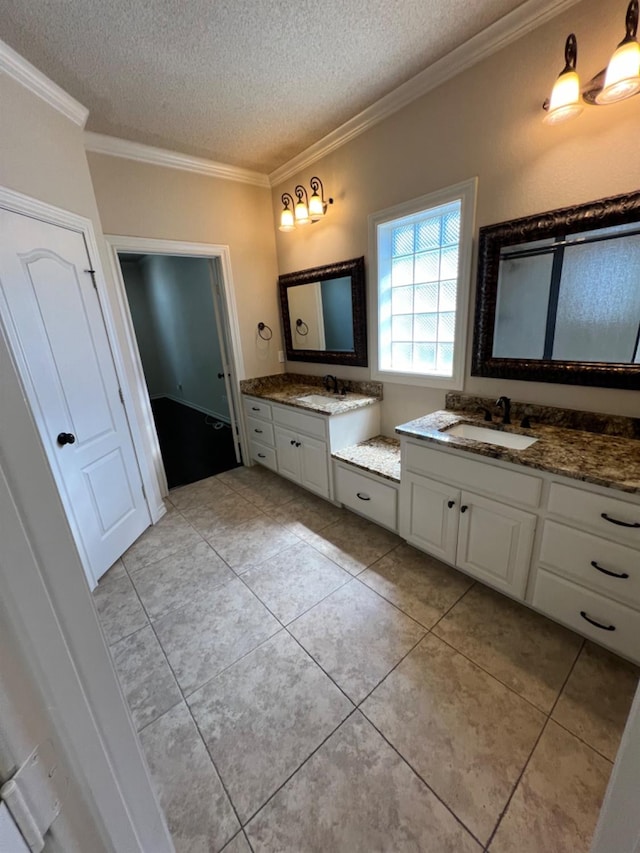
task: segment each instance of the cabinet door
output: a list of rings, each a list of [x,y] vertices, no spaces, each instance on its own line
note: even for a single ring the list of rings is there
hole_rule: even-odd
[[[457,558],[457,565],[463,570],[497,588],[520,598],[524,597],[531,556],[536,520],[536,516],[497,502],[463,491],[461,497]]]
[[[401,488],[400,521],[400,534],[409,542],[431,554],[451,564],[455,564],[460,494],[459,490],[424,477],[403,472]]]
[[[276,425],[274,430],[277,460],[277,467],[278,473],[295,481],[300,483],[300,456],[298,444],[299,439],[296,433],[292,431]]]
[[[300,458],[300,481],[302,486],[325,497],[329,496],[328,452],[326,443],[313,438],[299,435],[297,439],[301,445],[298,449]]]

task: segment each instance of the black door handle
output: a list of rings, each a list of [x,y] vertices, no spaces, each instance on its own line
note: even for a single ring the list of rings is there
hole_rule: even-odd
[[[366,501],[370,501],[371,499],[370,497],[362,493],[358,492],[357,491],[356,496],[361,500]]]
[[[261,453],[259,453],[257,454],[258,458],[266,458],[266,455]]]
[[[76,440],[75,436],[71,433],[61,432],[57,437],[57,442],[59,446],[64,446],[68,444],[74,444]]]
[[[616,627],[612,625],[607,626],[600,623],[592,619],[587,615],[585,611],[580,611],[581,617],[594,626],[602,630],[609,631],[615,631]]]
[[[259,412],[260,411],[260,407],[257,407],[253,406],[252,408],[252,412],[253,411]]]
[[[616,573],[612,571],[606,569],[602,567],[595,561],[591,561],[591,566],[595,568],[606,575],[621,579],[629,579],[629,573]]]
[[[262,434],[263,432],[263,430],[255,428],[254,431],[254,432],[258,434]]]
[[[613,524],[620,526],[631,528],[640,528],[640,523],[630,523],[614,519],[608,516],[607,513],[601,513],[601,517],[607,521]]]

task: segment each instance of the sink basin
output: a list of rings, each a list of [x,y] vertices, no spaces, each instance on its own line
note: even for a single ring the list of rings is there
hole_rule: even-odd
[[[466,423],[459,423],[450,428],[445,431],[447,434],[478,441],[507,448],[522,450],[527,448],[534,444],[539,439],[524,435],[498,430],[491,429]]]
[[[303,396],[295,398],[300,402],[316,406],[326,407],[336,403],[345,401],[347,397],[338,395],[334,396],[315,394],[311,394]]]

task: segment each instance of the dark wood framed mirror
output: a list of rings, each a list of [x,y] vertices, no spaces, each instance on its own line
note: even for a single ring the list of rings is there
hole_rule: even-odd
[[[358,366],[368,366],[364,257],[344,261],[279,276],[279,292],[287,360]]]
[[[640,191],[481,228],[479,234],[479,253],[472,367],[472,375],[500,378],[633,389],[640,389]]]

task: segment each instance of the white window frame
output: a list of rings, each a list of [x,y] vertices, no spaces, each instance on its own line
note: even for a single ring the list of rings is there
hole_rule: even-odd
[[[462,390],[465,370],[471,272],[477,189],[477,177],[459,183],[377,212],[369,215],[369,255],[371,267],[370,330],[370,350],[372,361],[371,377],[379,381],[418,386],[446,388],[452,390]],[[456,201],[461,200],[461,210],[458,279],[456,295],[456,318],[452,377],[443,377],[435,374],[417,373],[404,373],[380,368],[379,331],[379,309],[378,226]]]

